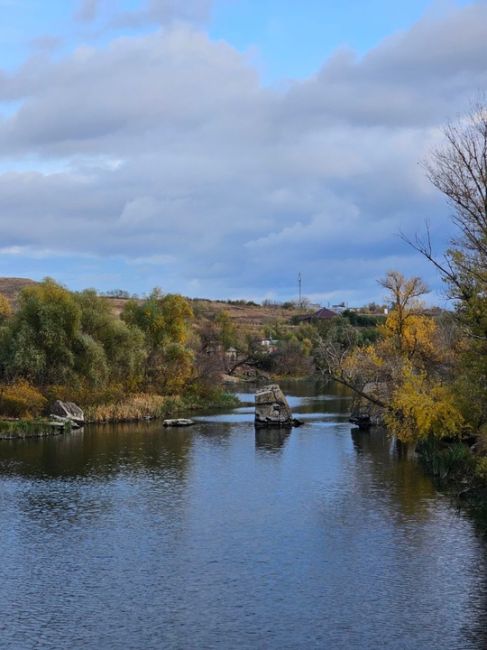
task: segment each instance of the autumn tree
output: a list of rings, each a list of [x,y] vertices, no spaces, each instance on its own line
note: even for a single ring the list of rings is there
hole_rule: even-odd
[[[396,271],[389,271],[383,279],[379,280],[379,284],[387,290],[389,294],[390,310],[386,323],[386,332],[392,337],[396,350],[400,355],[406,348],[411,349],[410,341],[413,328],[412,321],[417,317],[416,314],[419,306],[418,299],[429,291],[423,281],[418,277],[406,278],[400,273]]]
[[[349,387],[360,398],[356,403],[357,414],[363,412],[362,405],[366,402],[372,405],[365,412],[384,419],[392,433],[402,440],[416,440],[422,437],[459,434],[463,421],[445,373],[448,350],[441,344],[445,341],[434,319],[423,314],[419,299],[428,290],[420,278],[407,278],[392,270],[379,283],[388,290],[390,310],[385,324],[380,327],[381,338],[373,344],[360,345],[356,329],[338,320],[322,339],[318,348],[318,365],[324,374]]]

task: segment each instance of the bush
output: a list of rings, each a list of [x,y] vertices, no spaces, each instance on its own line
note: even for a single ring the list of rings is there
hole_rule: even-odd
[[[10,417],[30,418],[38,416],[43,412],[47,404],[46,398],[34,387],[24,380],[20,380],[12,384],[0,386],[0,413],[5,416]]]
[[[457,481],[465,479],[471,479],[475,473],[477,461],[470,450],[468,446],[460,442],[452,443],[445,445],[431,437],[419,445],[418,450],[425,464],[429,467],[431,472],[442,481]]]
[[[85,383],[81,383],[77,385],[50,385],[43,391],[50,404],[56,400],[69,401],[74,402],[83,409],[89,406],[118,402],[123,400],[126,395],[126,391],[122,385],[114,383],[104,386],[95,388]]]

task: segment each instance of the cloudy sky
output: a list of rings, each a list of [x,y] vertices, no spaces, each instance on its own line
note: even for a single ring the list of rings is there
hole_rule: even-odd
[[[407,0],[299,0],[0,0],[0,274],[39,278],[50,275],[74,289],[90,286],[103,290],[122,288],[143,294],[154,286],[192,296],[286,300],[297,296],[297,274],[302,273],[304,294],[323,304],[344,300],[353,305],[383,296],[376,282],[389,268],[424,276],[439,296],[441,287],[432,269],[398,237],[400,230],[413,236],[428,219],[436,247],[441,251],[452,234],[448,207],[426,181],[420,162],[441,139],[441,128],[447,119],[459,116],[478,93],[487,90],[487,2]]]

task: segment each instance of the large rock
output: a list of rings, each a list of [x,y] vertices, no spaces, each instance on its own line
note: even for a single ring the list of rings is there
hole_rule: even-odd
[[[70,421],[79,427],[83,426],[85,422],[84,414],[81,408],[72,402],[64,402],[57,399],[51,407],[50,414],[59,418]]]
[[[291,410],[283,393],[279,386],[275,384],[257,390],[255,396],[255,425],[257,428],[266,427],[291,427],[294,423]]]

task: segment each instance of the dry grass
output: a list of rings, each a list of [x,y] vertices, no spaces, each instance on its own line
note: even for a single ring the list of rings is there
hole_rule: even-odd
[[[123,422],[135,421],[153,418],[163,417],[168,413],[172,413],[177,406],[177,398],[170,398],[158,395],[141,393],[128,396],[122,400],[112,403],[95,405],[84,407],[85,421],[96,423]]]

